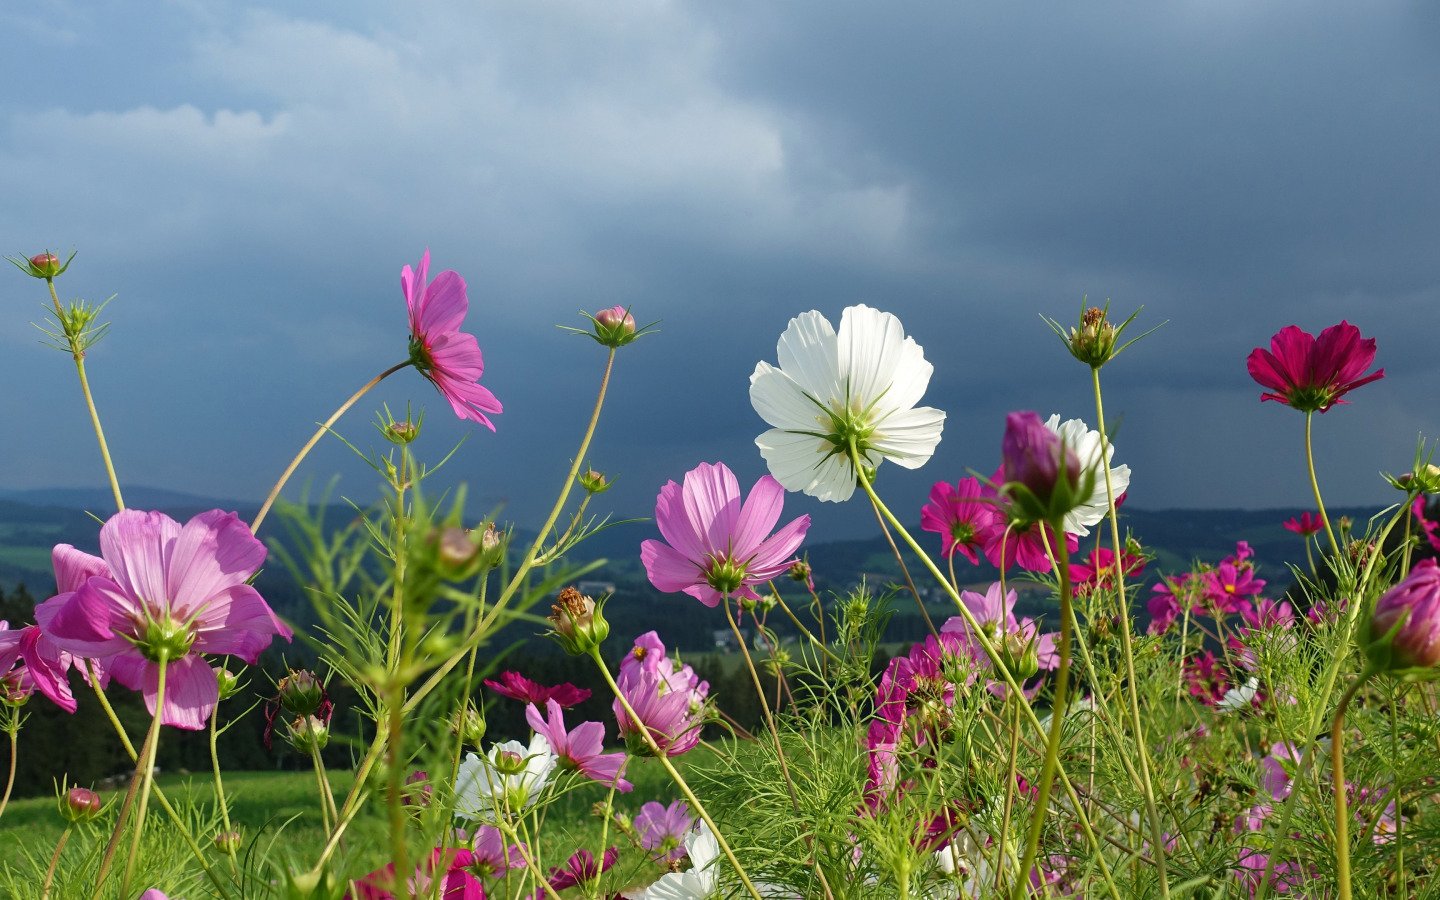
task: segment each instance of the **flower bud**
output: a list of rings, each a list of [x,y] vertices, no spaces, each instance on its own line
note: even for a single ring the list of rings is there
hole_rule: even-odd
[[[213,839],[214,846],[223,853],[232,856],[238,852],[243,842],[243,838],[239,830],[217,832]]]
[[[595,328],[594,336],[595,340],[605,346],[617,348],[631,342],[638,336],[636,321],[626,308],[619,305],[598,311],[592,317]]]
[[[1078,457],[1033,411],[1008,413],[1002,445],[1002,474],[1015,508],[1023,520],[1055,522],[1074,506],[1080,485],[1081,469]]]
[[[558,596],[549,619],[553,629],[553,634],[566,650],[573,655],[587,654],[602,644],[609,634],[609,626],[603,616],[603,610],[597,607],[593,599],[580,593],[575,587],[566,587]]]
[[[302,669],[292,671],[281,679],[277,686],[280,704],[288,712],[296,716],[309,716],[315,714],[320,709],[326,698],[324,686],[312,671]]]
[[[609,489],[614,483],[603,474],[590,467],[577,477],[578,484],[589,494],[594,495],[602,493]]]
[[[240,689],[240,677],[223,666],[216,666],[215,671],[217,682],[219,699],[224,700],[230,698]]]
[[[307,755],[314,751],[323,750],[328,743],[329,732],[327,724],[314,715],[298,717],[289,724],[287,732],[287,739],[297,751]]]
[[[1038,654],[1035,641],[1013,632],[1006,632],[1000,640],[998,649],[1001,663],[1018,683],[1033,677],[1039,671]]]
[[[401,420],[388,423],[382,429],[382,434],[387,441],[398,446],[409,444],[419,435],[419,426],[408,421]]]
[[[468,577],[477,571],[481,549],[473,538],[470,530],[455,526],[447,526],[440,530],[436,538],[436,561],[443,576],[449,579],[456,580]]]
[[[70,822],[77,823],[92,821],[102,813],[103,803],[100,797],[95,791],[81,787],[73,787],[66,792],[60,807],[62,815]]]
[[[428,807],[432,799],[433,789],[427,772],[423,770],[415,770],[405,780],[402,792],[403,801],[406,805],[419,808]]]
[[[812,576],[812,569],[808,562],[801,560],[796,560],[790,567],[787,573],[792,580],[801,583],[809,583]]]
[[[1118,332],[1115,326],[1108,321],[1106,311],[1100,308],[1090,307],[1083,312],[1079,329],[1072,328],[1067,343],[1071,352],[1077,359],[1094,367],[1099,367],[1113,357]]]
[[[1412,490],[1424,494],[1440,493],[1440,467],[1433,464],[1427,464],[1412,472],[1404,473],[1396,479],[1396,486],[1408,491]]]
[[[66,270],[73,256],[63,262],[52,252],[47,251],[22,259],[6,258],[23,271],[35,278],[50,279],[57,277]]]
[[[468,706],[457,710],[450,720],[451,730],[463,744],[471,746],[478,749],[487,731],[487,722],[477,709]]]
[[[1381,597],[1370,620],[1362,633],[1363,647],[1373,666],[1381,671],[1411,674],[1440,665],[1440,566],[1432,559],[1425,559],[1416,564],[1408,576]]]
[[[491,521],[486,526],[480,541],[480,568],[487,570],[497,567],[503,561],[506,539],[506,535],[498,531]]]

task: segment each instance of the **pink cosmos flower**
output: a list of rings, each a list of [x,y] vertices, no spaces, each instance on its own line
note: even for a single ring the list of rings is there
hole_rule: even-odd
[[[637,666],[621,671],[617,686],[661,751],[668,756],[676,756],[693,748],[699,742],[708,684],[698,679],[688,665],[677,671],[669,660],[662,657],[650,667]],[[632,753],[649,753],[639,730],[618,698],[612,705],[621,733]]]
[[[987,561],[1004,571],[1017,564],[1024,570],[1049,573],[1052,569],[1051,557],[1046,548],[1047,540],[1051,552],[1060,553],[1059,543],[1052,528],[1036,522],[1022,528],[1012,526],[1007,504],[1001,500],[993,485],[1000,485],[1007,479],[1003,465],[991,478],[991,485],[982,486],[982,495],[992,499],[998,511],[995,519],[980,535]],[[1066,532],[1064,544],[1066,556],[1078,549],[1078,536]]]
[[[723,597],[736,596],[761,599],[751,588],[787,572],[811,522],[808,514],[795,519],[774,534],[770,534],[781,514],[785,489],[769,474],[759,479],[742,505],[737,478],[725,465],[702,463],[685,475],[683,487],[670,480],[657,496],[656,523],[665,541],[645,540],[641,547],[641,558],[652,585],[664,592],[684,592],[714,608]]]
[[[631,792],[633,785],[619,776],[627,757],[621,752],[603,753],[604,725],[598,722],[584,722],[567,731],[560,705],[555,699],[547,701],[548,721],[542,717],[537,707],[532,704],[526,707],[526,719],[534,731],[546,737],[561,766],[579,771],[585,776],[606,786],[613,785],[622,793]]]
[[[1404,580],[1387,591],[1377,602],[1371,619],[1363,631],[1363,642],[1374,664],[1386,671],[1414,668],[1429,668],[1440,665],[1440,567],[1433,558],[1417,562]]]
[[[499,829],[492,825],[481,825],[474,833],[472,856],[466,868],[486,879],[500,875],[510,870],[524,868],[524,851],[528,852],[528,846],[524,844],[508,844]]]
[[[1097,547],[1084,562],[1070,565],[1070,572],[1074,591],[1078,594],[1083,591],[1097,588],[1110,589],[1115,587],[1116,566],[1113,551],[1105,547]],[[1122,550],[1120,564],[1126,579],[1138,577],[1145,570],[1146,558]]]
[[[592,692],[588,689],[580,688],[568,683],[552,687],[541,685],[514,671],[505,671],[499,676],[499,680],[485,679],[484,684],[500,695],[526,703],[544,704],[553,699],[563,708],[571,708],[588,699]]]
[[[1318,515],[1305,511],[1297,518],[1293,517],[1282,524],[1285,529],[1304,537],[1308,537],[1316,534],[1323,529],[1323,519]]]
[[[1191,573],[1184,573],[1171,578],[1162,578],[1160,582],[1152,587],[1152,596],[1147,605],[1147,609],[1151,616],[1151,622],[1147,630],[1151,635],[1162,634],[1170,628],[1183,611],[1181,595],[1186,598],[1184,602],[1188,602],[1190,591],[1188,585],[1192,578]]]
[[[1426,504],[1423,497],[1417,497],[1412,504],[1411,510],[1425,538],[1433,549],[1440,552],[1440,536],[1437,536],[1437,530],[1440,530],[1440,524],[1430,519],[1426,513]]]
[[[1247,600],[1258,595],[1263,589],[1267,582],[1254,576],[1253,568],[1247,563],[1237,563],[1233,556],[1223,561],[1213,570],[1203,575],[1204,595],[1209,607],[1219,613],[1237,613],[1248,607]]]
[[[9,629],[6,622],[0,621],[0,675],[6,675],[18,662],[24,674],[22,681],[30,688],[37,689],[58,706],[73,714],[78,707],[66,678],[71,658],[70,654],[61,649],[35,624],[17,629]]]
[[[632,821],[641,847],[652,852],[652,856],[658,863],[677,863],[686,857],[684,841],[696,822],[684,800],[675,800],[666,807],[655,801],[645,803]]]
[[[266,550],[237,515],[216,510],[197,515],[182,526],[163,513],[125,510],[111,517],[100,529],[102,560],[109,574],[91,576],[60,605],[42,626],[60,648],[76,655],[103,660],[108,674],[132,689],[141,691],[152,714],[156,713],[160,657],[167,658],[167,678],[162,723],[182,728],[201,730],[218,700],[217,675],[200,654],[235,655],[253,664],[277,634],[289,640],[291,633],[248,582],[266,557]]]
[[[443,866],[443,887],[442,900],[485,900],[486,896],[483,885],[469,870],[474,861],[474,854],[468,850],[445,850],[436,847],[425,862],[418,866],[406,882],[404,892],[393,891],[394,863],[389,864],[368,874],[355,882],[356,892],[353,896],[354,900],[395,900],[399,896],[433,896],[435,872]]]
[[[930,500],[921,510],[921,530],[939,533],[942,537],[942,555],[947,558],[959,551],[973,564],[978,564],[977,548],[983,548],[983,535],[1002,518],[993,500],[985,496],[978,478],[969,477],[961,479],[955,486],[945,481],[934,484],[929,496]]]
[[[1275,400],[1304,412],[1325,412],[1334,405],[1346,402],[1342,398],[1348,391],[1384,377],[1384,370],[1363,374],[1373,361],[1376,350],[1376,340],[1361,338],[1358,328],[1344,321],[1322,331],[1318,339],[1294,325],[1287,326],[1272,337],[1270,350],[1255,348],[1247,359],[1247,369],[1254,380],[1270,390],[1262,394],[1262,400]]]
[[[458,418],[473,420],[494,431],[494,425],[486,414],[499,414],[503,406],[488,389],[477,383],[484,371],[483,357],[475,336],[458,330],[469,307],[464,279],[457,272],[447,269],[427,284],[430,255],[428,247],[415,271],[407,264],[401,271],[401,282],[407,301],[410,332],[410,361],[437,389],[450,404]]]

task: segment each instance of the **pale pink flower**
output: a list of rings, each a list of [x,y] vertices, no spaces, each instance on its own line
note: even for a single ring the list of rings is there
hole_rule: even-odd
[[[652,852],[652,856],[659,862],[677,863],[686,857],[684,841],[696,822],[684,800],[676,800],[666,806],[654,801],[646,802],[632,820],[640,846]]]
[[[289,640],[291,633],[248,582],[263,563],[267,551],[236,514],[214,510],[197,515],[182,526],[163,513],[125,510],[110,518],[100,529],[100,547],[109,574],[91,575],[42,625],[59,647],[73,654],[102,660],[109,675],[132,689],[141,691],[152,714],[156,713],[160,657],[166,658],[165,708],[159,711],[164,724],[195,730],[203,728],[219,697],[216,673],[200,654],[233,655],[253,664],[277,634]]]
[[[656,523],[665,541],[647,540],[642,543],[641,558],[652,585],[664,592],[685,592],[713,608],[723,597],[738,596],[759,599],[751,585],[762,584],[787,572],[810,524],[809,515],[799,517],[771,535],[781,513],[785,491],[772,476],[762,476],[742,504],[737,478],[725,465],[702,463],[685,475],[683,487],[670,480],[657,496]]]
[[[439,391],[450,404],[458,417],[475,421],[493,430],[494,426],[486,414],[500,414],[503,406],[488,389],[477,383],[484,371],[483,357],[475,336],[458,330],[468,311],[466,283],[455,270],[446,270],[427,284],[430,255],[427,248],[416,270],[407,265],[402,269],[401,280],[408,307],[410,333],[410,361]]]
[[[632,784],[619,776],[627,757],[623,752],[603,753],[604,725],[598,722],[584,722],[567,731],[560,704],[553,698],[547,701],[548,722],[533,703],[526,706],[526,719],[534,731],[547,739],[562,768],[578,770],[588,778],[608,786],[613,785],[621,792],[630,792],[633,788]]]

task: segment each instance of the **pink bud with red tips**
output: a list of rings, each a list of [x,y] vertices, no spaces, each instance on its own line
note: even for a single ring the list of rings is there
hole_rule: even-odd
[[[1385,671],[1418,674],[1412,670],[1430,669],[1440,663],[1440,567],[1432,558],[1419,561],[1405,579],[1381,597],[1362,637],[1362,644],[1375,669]]]

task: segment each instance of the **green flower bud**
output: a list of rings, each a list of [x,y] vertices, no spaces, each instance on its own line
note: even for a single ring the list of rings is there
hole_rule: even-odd
[[[608,490],[614,484],[605,475],[591,468],[588,469],[577,477],[577,482],[590,495],[600,494]]]
[[[231,856],[235,855],[243,844],[242,834],[237,830],[218,832],[213,839],[214,846],[221,852]]]
[[[315,716],[311,715],[296,718],[288,725],[287,738],[294,748],[303,754],[308,755],[313,751],[323,750],[327,746],[329,737],[328,725]]]
[[[325,700],[325,687],[311,670],[300,669],[292,671],[281,679],[277,686],[280,704],[288,712],[296,716],[310,716],[318,711]]]
[[[222,666],[216,666],[215,671],[220,701],[230,698],[239,690],[241,682],[240,677]]]
[[[603,610],[597,606],[592,598],[582,594],[575,587],[566,587],[558,596],[549,619],[552,626],[552,635],[571,655],[583,655],[600,646],[609,635],[609,626],[603,615]]]
[[[89,822],[99,817],[103,809],[103,803],[99,795],[95,791],[82,787],[77,786],[69,789],[63,796],[60,806],[61,815],[68,821],[75,823]]]

